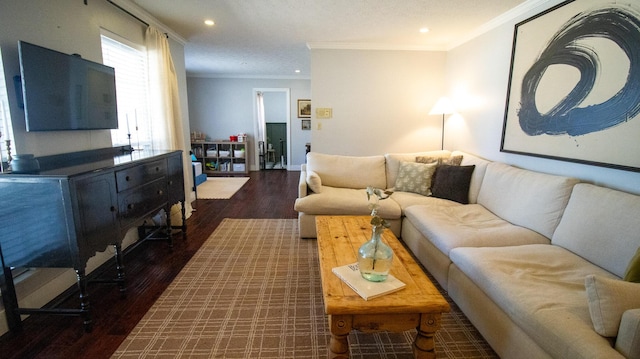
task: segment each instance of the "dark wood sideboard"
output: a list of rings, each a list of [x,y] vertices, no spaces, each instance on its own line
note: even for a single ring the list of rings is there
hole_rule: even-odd
[[[121,291],[125,290],[122,240],[129,229],[142,225],[143,220],[164,209],[167,214],[166,226],[161,230],[172,245],[170,213],[170,207],[180,201],[182,208],[182,230],[186,234],[184,181],[182,165],[182,151],[131,151],[126,147],[116,147],[58,155],[39,157],[40,171],[36,174],[0,174],[0,220],[2,231],[0,238],[0,254],[3,270],[0,274],[0,288],[10,331],[21,330],[21,315],[38,313],[76,315],[82,315],[86,331],[90,331],[92,326],[87,289],[86,265],[89,258],[110,246],[114,246],[118,281]],[[20,308],[16,296],[11,267],[37,267],[72,268],[76,271],[80,300],[80,308],[70,309]]]

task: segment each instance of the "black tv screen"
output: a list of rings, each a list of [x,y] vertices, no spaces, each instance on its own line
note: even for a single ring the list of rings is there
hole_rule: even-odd
[[[25,42],[21,40],[18,45],[20,62],[22,91],[27,131],[89,130],[104,129],[118,129],[115,79],[115,70],[111,67],[83,59],[76,55],[70,55]]]

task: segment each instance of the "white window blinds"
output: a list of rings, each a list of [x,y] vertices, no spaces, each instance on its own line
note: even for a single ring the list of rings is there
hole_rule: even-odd
[[[115,69],[119,129],[111,131],[113,145],[115,146],[131,144],[135,149],[151,149],[151,131],[148,108],[148,74],[147,55],[144,47],[126,43],[124,39],[116,39],[116,36],[102,34],[101,38],[104,64]],[[128,137],[130,134],[130,143]]]
[[[13,138],[10,113],[9,109],[8,96],[5,79],[1,53],[0,54],[0,135],[0,153],[2,162],[5,163],[8,161],[9,154],[7,150],[7,140],[11,141],[9,146],[13,147]],[[22,93],[17,93],[16,96],[22,96]],[[1,169],[5,170],[4,165]]]

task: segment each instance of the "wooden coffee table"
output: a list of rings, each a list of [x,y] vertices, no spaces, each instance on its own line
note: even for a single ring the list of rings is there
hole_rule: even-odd
[[[356,254],[360,245],[371,238],[370,216],[317,216],[316,220],[317,236],[325,312],[328,316],[331,335],[328,358],[349,358],[348,334],[353,328],[363,332],[388,331],[399,332],[417,328],[417,335],[414,342],[413,349],[415,358],[436,358],[434,336],[441,324],[441,313],[450,311],[450,306],[408,252],[389,229],[384,231],[383,240],[395,251],[391,273],[407,285],[400,291],[366,301],[332,273],[332,268],[343,265],[357,262]]]

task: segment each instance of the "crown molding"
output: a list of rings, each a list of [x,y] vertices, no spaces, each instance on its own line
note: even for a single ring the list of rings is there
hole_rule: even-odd
[[[450,50],[505,24],[518,20],[527,14],[540,7],[549,8],[567,0],[529,0],[496,17],[472,31],[461,39],[451,44],[446,50]]]
[[[311,80],[311,76],[307,75],[262,75],[240,74],[221,74],[217,73],[195,72],[187,72],[186,76],[189,78],[203,78],[226,79],[247,79],[270,80]]]
[[[393,51],[445,51],[448,49],[443,46],[429,46],[417,45],[395,44],[369,43],[359,43],[337,42],[307,42],[307,48],[311,50],[320,49],[345,50],[370,50]]]

